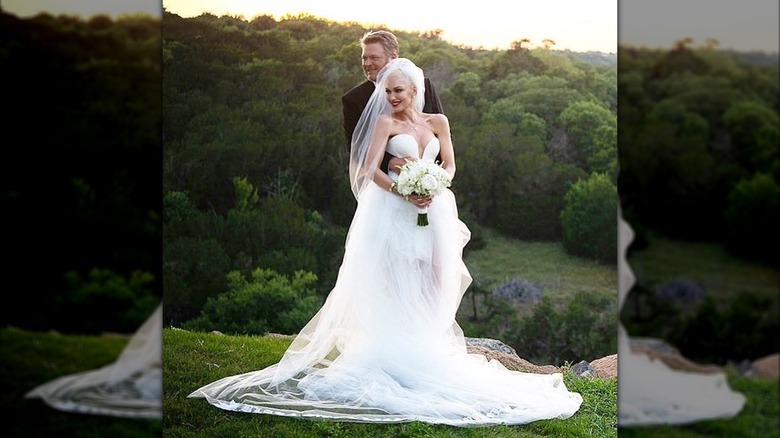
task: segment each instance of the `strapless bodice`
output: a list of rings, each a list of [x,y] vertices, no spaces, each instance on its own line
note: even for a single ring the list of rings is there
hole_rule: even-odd
[[[389,153],[397,157],[405,157],[409,156],[414,157],[418,157],[419,149],[415,137],[409,134],[398,134],[389,139],[387,149]],[[440,145],[437,137],[434,136],[424,148],[422,156],[420,159],[434,161],[438,155],[440,150]]]

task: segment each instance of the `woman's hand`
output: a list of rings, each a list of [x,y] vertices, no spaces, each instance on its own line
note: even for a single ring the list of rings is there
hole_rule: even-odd
[[[413,194],[406,197],[407,200],[412,203],[419,208],[425,208],[429,207],[432,201],[433,197],[431,196],[425,196]]]

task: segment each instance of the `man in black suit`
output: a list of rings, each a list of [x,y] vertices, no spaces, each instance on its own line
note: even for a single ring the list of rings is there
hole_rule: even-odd
[[[347,151],[351,148],[352,137],[358,121],[367,103],[375,88],[375,81],[378,73],[390,60],[398,58],[398,50],[399,46],[395,35],[388,31],[378,30],[365,33],[360,41],[362,49],[362,67],[367,79],[366,81],[348,91],[342,96],[343,116],[343,125],[347,143]],[[431,81],[426,77],[424,81],[425,87],[423,113],[443,113],[442,106],[438,95]],[[393,157],[387,152],[380,168],[387,173],[389,164],[393,169],[405,163],[403,159]]]

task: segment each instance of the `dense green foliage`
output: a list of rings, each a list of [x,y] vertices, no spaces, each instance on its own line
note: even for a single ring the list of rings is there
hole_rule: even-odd
[[[780,274],[777,269],[753,261],[736,258],[721,244],[705,242],[686,242],[647,232],[642,243],[643,248],[633,251],[630,256],[631,265],[637,277],[637,283],[631,290],[621,311],[621,319],[630,335],[662,338],[679,349],[685,357],[703,363],[739,363],[745,360],[753,360],[780,351],[780,297],[778,293]],[[673,293],[660,293],[672,286]]]
[[[262,334],[275,331],[283,333],[296,333],[322,305],[311,285],[317,279],[313,274],[302,271],[296,272],[293,278],[288,278],[270,270],[256,269],[251,276],[251,280],[244,278],[241,272],[233,271],[228,275],[229,289],[226,293],[208,299],[200,316],[182,324],[182,328],[199,331],[217,330],[231,334]]]
[[[617,260],[617,218],[615,213],[617,209],[617,189],[613,183],[606,174],[593,173],[587,180],[578,180],[565,195],[565,205],[560,215],[564,230],[563,243],[565,248],[573,254],[598,260],[604,263],[615,264]]]
[[[628,261],[637,276],[621,318],[631,334],[664,338],[693,360],[718,362],[750,360],[777,351],[780,332],[777,319],[779,305],[778,280],[780,224],[780,71],[777,54],[727,52],[708,47],[691,47],[683,40],[671,50],[619,47],[618,188],[623,214],[637,234],[628,252]],[[657,297],[660,287],[673,280],[693,281],[701,285],[705,299],[689,303]],[[675,245],[665,243],[667,238],[675,239]]]
[[[24,327],[85,333],[108,330],[132,333],[155,308],[162,296],[160,166],[162,127],[160,97],[162,92],[160,19],[147,16],[124,16],[114,20],[101,14],[88,19],[72,16],[39,15],[25,20],[3,12],[0,16],[0,61],[6,86],[2,94],[7,139],[4,143],[3,198],[5,237],[3,244],[6,281],[21,287],[13,289],[15,304],[2,307],[2,322]]]
[[[589,293],[578,293],[564,309],[557,310],[549,297],[543,297],[541,303],[533,309],[532,315],[521,320],[513,336],[509,338],[521,357],[530,357],[537,363],[559,364],[565,362],[575,363],[584,360],[589,362],[613,354],[617,353],[617,339],[615,333],[615,323],[617,316],[615,299],[609,296],[600,296]]]
[[[742,292],[729,299],[706,297],[695,305],[689,305],[660,297],[651,291],[643,289],[634,290],[629,307],[624,313],[627,329],[633,336],[645,336],[661,338],[676,346],[684,356],[701,362],[723,364],[754,360],[780,351],[780,339],[776,335],[780,330],[780,316],[777,298],[754,292]]]
[[[163,18],[163,63],[164,149],[163,153],[165,320],[178,324],[198,316],[207,300],[227,292],[227,273],[235,269],[247,275],[256,268],[269,269],[288,276],[301,269],[317,276],[316,290],[323,298],[333,286],[342,254],[344,238],[356,204],[348,187],[348,150],[342,127],[341,94],[364,80],[360,67],[359,37],[369,29],[354,23],[335,23],[307,15],[282,17],[257,16],[251,19],[207,14],[186,19],[166,11]],[[467,252],[480,247],[479,232],[485,226],[524,240],[559,241],[564,233],[560,215],[569,186],[596,170],[615,174],[616,54],[576,53],[543,49],[530,50],[517,43],[508,51],[486,51],[454,46],[439,39],[435,31],[421,34],[398,32],[401,56],[414,60],[434,82],[452,126],[459,172],[454,184],[462,219],[477,232]]]
[[[644,226],[682,239],[719,241],[725,243],[734,254],[777,267],[780,260],[774,247],[780,239],[780,211],[777,194],[780,188],[780,73],[777,54],[743,54],[717,51],[712,48],[695,48],[680,44],[672,50],[655,50],[619,47],[618,135],[620,172],[618,184],[624,216],[641,233]]]

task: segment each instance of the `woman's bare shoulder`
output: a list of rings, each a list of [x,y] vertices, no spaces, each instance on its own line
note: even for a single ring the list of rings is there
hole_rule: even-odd
[[[448,118],[443,114],[425,114],[426,119],[425,119],[434,132],[439,133],[445,130],[449,130],[449,125]]]

